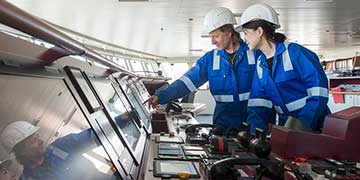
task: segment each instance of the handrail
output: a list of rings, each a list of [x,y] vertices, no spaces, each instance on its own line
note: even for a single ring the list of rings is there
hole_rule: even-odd
[[[6,1],[0,1],[0,15],[1,13],[0,19],[1,23],[38,38],[51,43],[64,49],[68,51],[73,55],[83,55],[85,52],[85,47],[79,43],[62,33],[58,31],[44,22],[37,18],[29,14],[17,7]]]
[[[47,23],[36,17],[31,15],[10,3],[6,1],[0,1],[0,22],[8,26],[45,41],[53,44],[66,50],[72,55],[83,55],[89,57],[98,62],[110,68],[130,74],[135,76],[135,74],[110,61],[93,50],[86,47],[79,42],[75,40],[63,33],[59,31]],[[56,59],[53,60],[56,61]]]

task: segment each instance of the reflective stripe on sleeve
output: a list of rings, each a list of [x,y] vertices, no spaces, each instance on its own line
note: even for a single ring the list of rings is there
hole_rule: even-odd
[[[249,99],[248,104],[248,106],[251,106],[255,107],[253,106],[257,107],[255,106],[261,107],[272,108],[273,105],[271,101],[266,99],[262,99],[258,98],[259,99]]]
[[[321,96],[327,98],[329,95],[328,89],[327,88],[319,87],[313,87],[308,89],[307,90],[308,96]]]
[[[197,91],[197,88],[196,87],[188,77],[184,76],[183,76],[180,78],[178,79],[181,80],[191,92],[193,92]]]
[[[286,106],[289,112],[297,110],[302,108],[306,105],[306,101],[308,97],[307,95],[306,97],[296,100],[290,103],[287,103]]]

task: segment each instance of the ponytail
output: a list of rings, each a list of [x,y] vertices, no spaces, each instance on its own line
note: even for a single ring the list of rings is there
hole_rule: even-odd
[[[275,33],[274,36],[274,41],[275,43],[280,42],[284,42],[286,40],[286,36],[284,34],[280,33]]]

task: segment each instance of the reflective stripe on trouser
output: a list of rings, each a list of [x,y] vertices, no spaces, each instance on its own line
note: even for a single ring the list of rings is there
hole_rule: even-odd
[[[215,101],[220,102],[234,102],[234,100],[233,95],[215,95],[213,96],[215,100]]]
[[[249,99],[250,93],[251,92],[247,92],[245,93],[239,94],[239,101],[244,101]]]

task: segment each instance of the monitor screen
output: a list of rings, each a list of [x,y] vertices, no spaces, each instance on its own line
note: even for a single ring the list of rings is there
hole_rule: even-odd
[[[154,176],[157,177],[178,177],[178,174],[181,173],[189,173],[191,178],[196,178],[200,177],[198,172],[195,166],[192,162],[184,161],[176,161],[158,160],[154,162]]]

